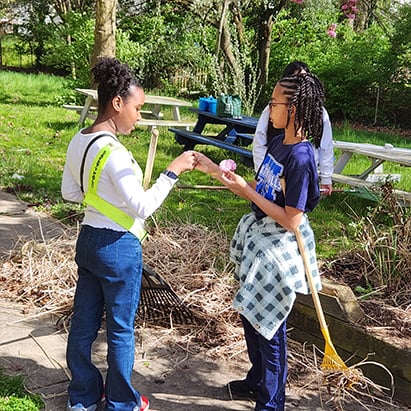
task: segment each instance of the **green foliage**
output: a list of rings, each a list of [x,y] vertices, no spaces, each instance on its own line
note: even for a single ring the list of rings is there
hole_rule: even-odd
[[[144,86],[151,89],[160,87],[167,89],[171,76],[183,67],[194,72],[198,70],[207,70],[211,59],[207,51],[210,46],[210,29],[203,24],[201,19],[188,11],[180,14],[170,2],[160,8],[153,9],[141,15],[129,15],[121,18],[118,25],[121,30],[128,33],[130,42],[134,42],[144,48],[144,56],[140,63],[139,72]]]
[[[291,60],[303,60],[320,77],[326,88],[326,106],[333,120],[345,120],[384,124],[410,126],[409,108],[411,104],[411,94],[409,90],[409,82],[410,58],[406,58],[410,48],[411,6],[405,4],[399,8],[398,15],[393,14],[383,27],[377,24],[371,24],[368,29],[358,32],[354,31],[346,19],[341,20],[340,12],[332,7],[325,8],[311,0],[303,10],[300,6],[300,13],[285,9],[280,12],[273,25],[269,80],[263,93],[260,105],[265,104],[274,84],[281,75],[283,69]],[[327,28],[330,23],[337,23],[337,38],[327,36]]]
[[[64,24],[52,25],[49,26],[48,47],[42,59],[43,64],[63,69],[70,74],[73,79],[77,80],[79,84],[90,85],[90,65],[89,63],[94,41],[94,19],[86,13],[74,12],[68,12],[65,16]]]
[[[41,399],[38,395],[29,394],[24,388],[24,379],[22,375],[10,376],[6,375],[0,368],[0,411],[38,411],[44,407]]]
[[[29,68],[33,66],[35,62],[35,58],[31,51],[30,47],[28,43],[23,41],[22,38],[17,36],[13,34],[3,35],[2,36],[0,32],[0,36],[2,59],[2,64],[5,66],[9,66],[25,68]]]
[[[384,289],[388,296],[404,289],[411,283],[411,213],[409,208],[402,208],[398,206],[388,191],[384,200],[369,208],[366,214],[354,220],[351,224],[354,230],[355,237],[358,241],[359,246],[356,251],[356,255],[362,260],[361,274],[367,285],[367,290]],[[405,304],[408,298],[404,295]],[[401,303],[400,296],[397,303]]]
[[[145,88],[161,90],[165,94],[178,93],[179,89],[172,79],[184,70],[184,75],[194,79],[199,71],[208,75],[208,80],[200,84],[191,82],[191,88],[204,94],[237,93],[241,95],[246,113],[251,113],[256,106],[260,110],[265,104],[275,83],[288,63],[296,59],[305,61],[324,83],[327,94],[327,108],[333,121],[346,120],[405,127],[411,127],[409,112],[411,104],[410,82],[411,58],[411,5],[407,3],[376,1],[372,8],[358,16],[353,25],[340,12],[340,2],[324,0],[305,0],[302,4],[256,0],[240,3],[227,10],[227,27],[230,32],[231,61],[213,60],[218,39],[218,26],[221,10],[213,0],[199,2],[165,2],[149,1],[137,6],[129,2],[121,3],[117,17],[117,56],[135,69]],[[60,16],[63,22],[46,24],[45,16],[49,13],[47,0],[36,0],[33,4],[27,31],[13,47],[4,47],[3,62],[25,66],[30,63],[30,56],[35,55],[37,63],[54,70],[62,70],[74,79],[73,86],[88,86],[90,82],[89,58],[93,45],[94,17],[92,13],[70,11]],[[261,92],[259,83],[261,46],[265,23],[273,16],[271,53],[268,79]],[[331,23],[337,24],[335,39],[327,35],[327,29]]]
[[[59,102],[62,94],[66,92],[66,81],[62,78],[49,75],[29,75],[19,73],[0,71],[0,164],[1,186],[15,193],[22,199],[32,204],[39,204],[49,209],[61,200],[60,189],[61,175],[64,162],[64,150],[69,140],[76,130],[77,126],[72,113],[62,108]],[[13,83],[13,87],[8,86]]]
[[[116,54],[117,58],[121,61],[127,62],[130,67],[132,68],[139,79],[143,79],[145,77],[146,69],[146,56],[148,51],[147,46],[143,43],[135,42],[130,39],[130,33],[124,31],[119,28],[116,33]]]

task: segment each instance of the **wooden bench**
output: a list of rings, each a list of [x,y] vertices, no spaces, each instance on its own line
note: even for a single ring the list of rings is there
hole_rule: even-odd
[[[226,141],[217,139],[211,136],[206,136],[190,131],[182,129],[173,128],[169,128],[169,131],[175,133],[175,138],[178,143],[184,145],[184,150],[190,150],[194,148],[196,144],[211,145],[240,155],[241,161],[246,165],[251,167],[253,166],[252,155],[252,151],[239,146]]]
[[[365,188],[366,189],[371,190],[374,188],[378,187],[376,184],[365,180],[358,177],[339,174],[333,172],[332,177],[333,182],[349,185],[353,187]],[[393,192],[399,203],[400,204],[407,207],[411,206],[411,192],[408,192],[400,190],[394,189]]]
[[[67,104],[63,105],[63,108],[70,110],[76,111],[79,114],[83,110],[84,106],[74,105],[65,105]],[[97,110],[97,108],[93,107],[94,110]]]
[[[162,118],[157,118],[153,116],[152,111],[146,111],[142,110],[141,113],[143,118],[137,124],[137,126],[156,127],[184,127],[182,128],[194,127],[195,122],[191,121],[175,120],[166,120]],[[85,106],[73,105],[63,105],[63,108],[70,110],[75,111],[80,115],[83,110]],[[97,119],[96,118],[97,107],[90,107],[88,112],[87,117],[93,120]]]
[[[184,128],[193,127],[195,124],[195,122],[189,121],[179,120],[181,121],[175,120],[156,119],[154,118],[143,118],[143,119],[139,121],[136,125],[137,126],[160,127],[180,127]]]

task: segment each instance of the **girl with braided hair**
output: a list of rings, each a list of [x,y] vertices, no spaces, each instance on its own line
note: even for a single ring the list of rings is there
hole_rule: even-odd
[[[235,265],[235,276],[240,285],[235,295],[233,306],[239,313],[243,324],[249,358],[252,365],[245,379],[228,383],[227,387],[231,396],[241,399],[256,399],[255,411],[281,411],[285,409],[285,392],[287,373],[286,319],[292,308],[297,293],[310,294],[309,286],[306,280],[303,262],[298,247],[294,232],[298,227],[302,234],[316,288],[321,289],[315,251],[314,236],[305,213],[314,209],[320,198],[318,177],[311,140],[321,143],[322,127],[323,87],[315,75],[307,73],[284,77],[275,86],[270,103],[270,118],[274,127],[284,129],[284,134],[273,138],[267,148],[267,152],[255,180],[249,183],[233,172],[220,170],[218,166],[202,154],[197,153],[198,163],[195,168],[214,176],[236,194],[252,202],[252,212],[243,216],[238,225],[231,243],[230,256]]]
[[[134,335],[134,323],[139,301],[143,266],[141,243],[145,235],[144,222],[163,202],[177,181],[178,175],[183,172],[192,170],[196,162],[195,152],[187,151],[172,161],[151,187],[145,191],[142,184],[143,176],[142,170],[129,152],[119,141],[117,134],[130,134],[137,122],[141,120],[141,110],[145,101],[145,94],[127,65],[113,58],[103,57],[92,70],[94,79],[98,86],[98,115],[93,124],[79,131],[72,139],[67,150],[61,188],[63,199],[74,202],[83,202],[87,205],[76,245],[76,261],[78,268],[78,278],[74,301],[74,314],[72,318],[67,347],[67,363],[72,376],[68,389],[69,398],[66,411],[95,411],[100,408],[109,411],[148,411],[150,402],[134,388],[131,380],[134,361],[135,340]],[[108,352],[107,359],[108,368],[104,380],[102,374],[92,361],[91,349],[102,323],[103,313],[105,313]],[[105,396],[105,403],[100,401]]]
[[[314,151],[319,172],[321,191],[323,195],[330,195],[332,192],[332,174],[334,170],[334,155],[332,129],[330,119],[327,110],[323,107],[323,131],[320,145],[315,147]],[[275,135],[283,134],[284,130],[274,128],[269,118],[270,109],[268,103],[260,115],[253,140],[252,150],[253,154],[253,159],[255,171],[257,172],[265,155],[268,144]],[[283,77],[294,74],[310,72],[309,68],[303,61],[293,61],[284,68]]]

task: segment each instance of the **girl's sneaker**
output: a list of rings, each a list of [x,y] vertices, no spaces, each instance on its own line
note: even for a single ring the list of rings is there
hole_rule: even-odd
[[[83,404],[79,403],[74,405],[70,405],[70,401],[68,401],[66,411],[96,411],[97,409],[97,405],[95,404],[93,404],[88,407],[83,406]]]
[[[134,411],[149,411],[149,401],[145,396],[141,396],[141,404],[140,408],[136,407],[135,406]]]

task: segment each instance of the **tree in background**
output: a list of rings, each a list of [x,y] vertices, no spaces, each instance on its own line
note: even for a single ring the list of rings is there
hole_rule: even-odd
[[[241,96],[245,113],[252,113],[256,102],[263,86],[266,83],[271,49],[271,30],[275,16],[279,14],[281,10],[289,6],[291,2],[284,0],[271,1],[263,0],[250,0],[246,1],[234,0],[181,0],[174,2],[182,8],[202,17],[205,24],[215,29],[214,67],[211,73],[214,77],[213,88],[214,94],[225,93],[235,93]]]
[[[145,88],[168,94],[179,92],[169,79],[182,70],[189,73],[204,72],[213,80],[197,84],[193,90],[202,94],[237,93],[242,97],[246,113],[258,113],[269,97],[274,83],[290,60],[303,60],[319,75],[325,85],[327,93],[327,108],[334,120],[353,120],[396,125],[411,126],[409,111],[411,105],[410,80],[411,67],[410,50],[411,5],[394,0],[145,0],[122,0],[114,16],[114,6],[106,9],[108,2],[101,2],[101,19],[96,17],[94,0],[14,0],[14,7],[25,5],[33,9],[32,20],[25,36],[19,37],[35,49],[40,63],[48,68],[63,68],[76,82],[76,86],[88,86],[91,62],[100,54],[113,55],[130,64],[137,73]],[[99,31],[99,25],[107,22],[108,31]],[[111,39],[111,43],[105,44],[105,39]],[[101,41],[94,37],[101,34]]]
[[[97,62],[98,58],[102,56],[115,57],[116,53],[116,14],[117,0],[96,0],[95,28],[94,33],[94,45],[90,63],[92,68]]]

